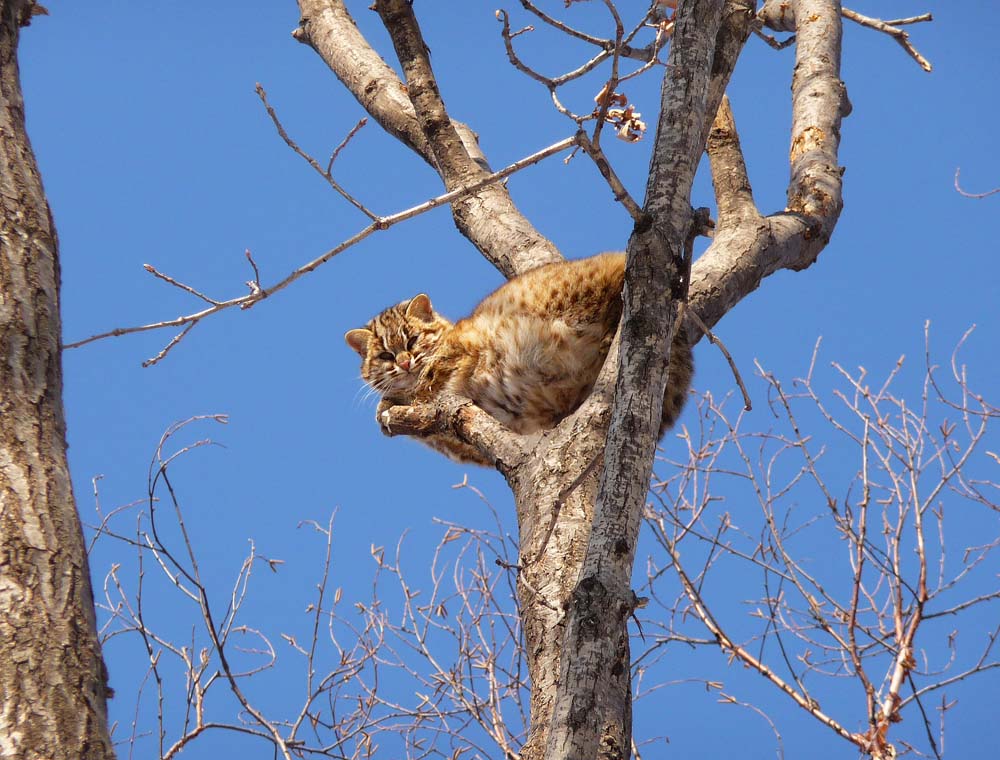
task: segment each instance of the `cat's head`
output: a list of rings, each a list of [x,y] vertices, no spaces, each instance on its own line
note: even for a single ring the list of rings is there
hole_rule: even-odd
[[[391,307],[377,315],[363,328],[350,330],[345,335],[345,340],[362,358],[361,374],[365,381],[384,396],[406,396],[415,386],[421,371],[434,351],[438,342],[451,323],[434,311],[428,295],[420,294],[413,298]]]

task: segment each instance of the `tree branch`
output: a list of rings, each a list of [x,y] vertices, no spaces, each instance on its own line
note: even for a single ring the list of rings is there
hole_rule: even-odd
[[[705,145],[713,126],[713,118],[720,106],[739,56],[751,32],[756,0],[726,0],[722,16],[722,21],[716,39],[706,111],[710,118],[704,123],[701,143]]]
[[[678,285],[684,272],[684,249],[692,224],[690,190],[702,151],[716,38],[723,11],[723,0],[695,0],[683,3],[678,13],[661,95],[661,113],[653,151],[642,222],[637,225],[629,242],[616,388],[601,480],[581,571],[569,601],[563,647],[563,656],[546,752],[546,758],[627,757],[631,740],[630,679],[627,621],[637,603],[629,585],[641,510],[647,492],[667,377],[671,329],[680,297]]]
[[[754,200],[738,134],[728,98],[724,97],[715,117],[706,147],[709,158],[719,217],[718,228],[735,224],[744,219],[759,219],[760,215]]]
[[[924,71],[931,72],[933,68],[931,64],[914,46],[909,40],[909,34],[896,26],[932,20],[930,13],[910,18],[886,21],[865,16],[847,8],[842,8],[842,15],[860,25],[889,35],[917,62]]]
[[[380,126],[434,167],[433,154],[417,120],[403,84],[392,69],[368,43],[358,29],[342,0],[299,0],[300,24],[291,34],[295,39],[310,46],[330,68],[345,87]]]
[[[709,327],[714,326],[734,305],[756,289],[764,278],[784,268],[798,271],[811,265],[827,244],[842,209],[842,171],[837,162],[841,120],[851,109],[840,77],[841,24],[839,3],[834,0],[796,0],[793,4],[796,17],[810,19],[797,33],[796,66],[793,78],[793,136],[790,154],[791,174],[788,189],[788,208],[764,218],[743,220],[739,225],[719,228],[711,245],[692,268],[689,304]]]
[[[476,178],[484,170],[472,159],[447,112],[430,63],[429,50],[423,38],[411,4],[408,0],[377,0],[374,6],[391,38],[398,59],[403,69],[408,97],[414,109],[419,127],[427,140],[439,172],[447,187]]]
[[[293,36],[312,47],[371,116],[391,134],[413,150],[438,171],[447,188],[452,189],[473,177],[489,173],[489,165],[478,145],[478,139],[468,126],[448,118],[446,123],[432,118],[448,117],[435,84],[432,92],[424,91],[418,98],[427,111],[419,117],[411,99],[413,82],[403,83],[361,35],[342,0],[298,0],[302,18]],[[538,232],[516,207],[505,187],[495,185],[462,202],[453,204],[452,210],[458,230],[495,266],[506,276],[510,277],[540,265],[563,259],[554,244]],[[399,8],[399,3],[379,3],[390,12],[391,24],[390,33],[406,43],[411,70],[415,75],[420,65],[424,67],[420,83],[433,83],[433,74],[428,63],[422,64],[412,56],[426,58],[424,45],[410,7]],[[422,129],[429,119],[434,122],[430,135]],[[441,110],[431,108],[435,99],[441,103]],[[453,138],[456,132],[461,145],[456,145]],[[447,159],[443,165],[439,165],[439,155]]]
[[[522,438],[467,399],[451,394],[443,394],[431,405],[397,406],[391,407],[383,412],[381,422],[390,435],[403,435],[421,437],[437,434],[453,434],[461,441],[473,447],[502,472],[511,471],[525,459],[526,449],[521,442]]]
[[[811,227],[811,235],[828,241],[842,208],[841,187],[842,172],[837,162],[841,118],[851,113],[845,87],[839,76],[842,31],[838,0],[795,0],[796,18],[808,19],[797,29],[796,64],[792,84],[792,141],[790,153],[791,179],[788,191],[788,210],[801,216]]]
[[[281,280],[267,287],[261,287],[258,281],[252,281],[251,293],[223,301],[208,299],[213,305],[203,310],[172,319],[130,327],[118,328],[63,345],[64,349],[76,348],[101,339],[171,327],[179,327],[190,324],[223,310],[238,306],[242,309],[250,308],[260,301],[278,292],[339,254],[371,235],[438,207],[476,193],[522,169],[576,144],[576,137],[569,137],[510,165],[497,172],[486,175],[466,187],[460,187],[403,211],[379,218],[336,246],[294,270]],[[169,282],[202,298],[208,298],[201,294],[146,265],[148,271]]]

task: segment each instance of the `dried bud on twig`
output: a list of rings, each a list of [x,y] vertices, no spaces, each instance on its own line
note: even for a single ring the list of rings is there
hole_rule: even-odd
[[[608,110],[606,120],[615,126],[618,138],[628,142],[637,142],[642,138],[647,126],[640,118],[641,114],[635,111],[633,105],[628,105],[625,109],[613,108]]]
[[[601,90],[595,97],[596,107],[592,115],[600,119],[603,111],[603,120],[614,126],[618,137],[628,142],[636,142],[641,139],[646,129],[646,124],[639,118],[641,114],[635,111],[633,105],[629,104],[626,94],[615,92],[611,87],[611,82],[605,84]]]

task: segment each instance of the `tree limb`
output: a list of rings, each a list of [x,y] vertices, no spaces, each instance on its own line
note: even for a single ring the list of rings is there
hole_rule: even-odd
[[[680,5],[661,94],[661,109],[641,223],[637,224],[629,243],[616,389],[605,450],[605,462],[579,579],[569,598],[563,651],[574,656],[563,656],[545,757],[556,759],[589,757],[608,758],[628,757],[631,737],[630,676],[627,621],[637,603],[629,585],[641,513],[648,487],[667,377],[669,341],[680,295],[678,287],[684,270],[684,249],[692,224],[690,188],[704,144],[702,136],[711,114],[707,113],[713,59],[723,11],[723,0],[693,0]]]
[[[403,43],[408,62],[402,66],[418,79],[404,85],[358,31],[342,0],[298,0],[302,19],[293,36],[312,47],[376,121],[435,168],[449,189],[461,184],[470,176],[489,172],[489,165],[478,145],[478,139],[468,126],[448,118],[436,86],[417,95],[424,114],[419,116],[407,88],[433,83],[433,74],[428,62],[421,63],[419,58],[427,59],[419,28],[408,4],[393,2],[377,4],[388,13],[391,36]],[[457,228],[495,266],[508,278],[537,266],[563,259],[554,244],[538,232],[516,207],[505,186],[495,185],[485,189],[474,197],[451,205]],[[456,145],[454,139],[456,132],[462,145]],[[423,126],[432,127],[430,134],[424,132]],[[448,159],[439,165],[439,156]]]
[[[783,211],[717,230],[713,243],[693,266],[688,303],[709,327],[714,326],[733,306],[756,289],[765,277],[784,268],[798,271],[811,265],[829,240],[842,208],[842,171],[837,162],[841,119],[851,111],[845,88],[839,76],[841,45],[840,5],[836,0],[796,0],[793,4],[797,17],[811,20],[797,31],[796,66],[793,82],[793,136],[790,154],[791,176],[788,187],[788,207]]]
[[[331,69],[340,81],[377,123],[435,168],[433,154],[419,124],[403,84],[392,69],[367,42],[341,0],[299,0],[300,24],[292,33],[295,39],[310,46]]]
[[[467,399],[451,394],[444,394],[437,398],[434,405],[394,406],[383,412],[382,424],[391,435],[403,435],[421,437],[436,434],[454,434],[459,440],[472,446],[483,455],[485,459],[496,463],[496,467],[502,472],[510,471],[521,464],[525,457],[525,446],[521,443],[522,438]]]
[[[728,98],[724,97],[715,117],[706,147],[706,152],[709,158],[718,211],[718,228],[729,226],[749,218],[758,219],[760,215],[754,200],[738,134]]]

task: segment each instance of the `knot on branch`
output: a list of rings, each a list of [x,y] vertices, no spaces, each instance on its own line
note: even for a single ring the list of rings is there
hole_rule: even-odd
[[[765,0],[765,3],[757,15],[758,19],[767,27],[775,31],[794,32],[796,28],[795,14],[791,3],[787,0]]]
[[[710,215],[710,210],[704,207],[700,207],[693,210],[691,236],[693,237],[702,236],[711,237],[715,228],[715,224]]]

